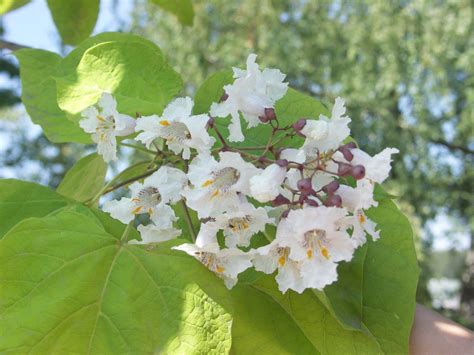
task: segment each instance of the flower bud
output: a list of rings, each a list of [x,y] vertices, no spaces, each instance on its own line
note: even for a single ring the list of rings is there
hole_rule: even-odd
[[[346,160],[348,161],[352,161],[353,157],[353,156],[352,152],[348,149],[340,149],[340,151],[343,155]]]
[[[353,166],[351,170],[351,175],[357,180],[359,180],[365,177],[365,167],[361,165],[355,165],[357,166]]]
[[[265,116],[266,116],[268,120],[275,120],[277,118],[276,115],[274,108],[265,108],[264,110]]]
[[[300,131],[305,127],[306,123],[306,119],[300,118],[302,119],[300,119],[294,123],[293,124],[292,126],[296,133],[300,136],[305,137],[305,135]]]
[[[283,168],[286,168],[287,167],[289,163],[287,159],[278,159],[276,162],[277,165]]]
[[[340,196],[335,194],[331,195],[329,195],[327,199],[324,201],[324,205],[328,207],[341,207],[342,203],[342,200]]]
[[[215,121],[216,120],[212,117],[211,116],[207,122],[206,127],[208,128],[212,128],[214,125]]]
[[[336,180],[335,180],[330,183],[324,186],[322,189],[325,193],[329,195],[334,193],[339,187],[340,185],[338,181]]]
[[[276,118],[275,110],[272,108],[265,108],[264,110],[264,114],[260,116],[259,115],[259,119],[262,123],[266,123],[272,120],[275,120]]]
[[[352,161],[353,157],[351,150],[356,148],[356,147],[355,143],[351,142],[349,143],[348,143],[339,147],[338,150],[339,151],[343,154],[344,158],[348,161]]]
[[[221,102],[223,102],[227,100],[229,96],[225,91],[224,94],[221,96],[220,101]]]
[[[350,164],[339,162],[338,165],[338,175],[343,176],[345,176],[350,175],[352,170],[352,166]]]
[[[289,208],[288,210],[286,210],[282,213],[281,218],[287,218],[289,214],[290,210]]]
[[[289,199],[280,194],[271,202],[271,203],[273,207],[277,207],[283,205],[290,204],[291,202]]]
[[[320,205],[317,203],[318,202],[312,199],[306,199],[305,203],[310,206],[314,207],[318,207]]]
[[[297,130],[295,131],[301,131],[299,130],[303,129],[306,124],[306,119],[302,118],[301,118],[292,125],[293,129]]]
[[[264,115],[262,115],[258,117],[259,119],[262,123],[266,123],[269,122],[268,118]]]
[[[312,183],[310,178],[304,178],[306,179],[302,179],[298,180],[297,184],[297,188],[301,191],[309,194],[313,190],[312,187]]]
[[[354,142],[350,142],[346,144],[341,147],[345,147],[343,148],[351,150],[357,148],[356,144]]]

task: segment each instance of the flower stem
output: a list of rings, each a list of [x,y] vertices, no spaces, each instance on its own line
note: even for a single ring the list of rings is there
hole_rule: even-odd
[[[137,145],[121,142],[117,143],[122,146],[124,146],[132,148],[146,153],[156,155],[156,152],[155,152],[151,150]]]
[[[157,170],[155,169],[148,171],[147,172],[129,179],[125,180],[120,183],[109,188],[105,189],[106,190],[100,194],[106,194],[119,188],[129,184],[136,181],[144,178],[149,176],[155,172]]]
[[[187,226],[192,238],[193,242],[197,241],[196,240],[196,232],[193,225],[191,218],[190,213],[186,204],[183,199],[179,202],[182,204],[185,214],[185,219]]]

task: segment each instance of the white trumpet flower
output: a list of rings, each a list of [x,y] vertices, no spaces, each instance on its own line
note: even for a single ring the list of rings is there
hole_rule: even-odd
[[[265,225],[274,223],[273,219],[268,217],[266,210],[262,207],[256,208],[250,203],[242,203],[238,208],[231,212],[221,214],[215,217],[215,219],[202,224],[199,235],[207,235],[207,237],[215,236],[219,230],[222,230],[225,238],[225,243],[227,247],[232,248],[239,246],[245,247],[249,246],[251,238],[254,234],[265,230]]]
[[[373,199],[374,184],[369,181],[364,179],[357,182],[356,189],[348,186],[342,185],[338,188],[338,193],[341,197],[343,206],[354,214],[345,218],[347,224],[353,227],[352,239],[356,247],[363,245],[366,241],[366,232],[375,240],[379,239],[380,235],[379,231],[376,230],[376,223],[371,220],[366,216],[365,211],[366,210],[373,206],[375,207],[379,204]]]
[[[180,193],[187,181],[186,175],[181,170],[165,166],[163,166],[144,181],[144,183],[135,182],[130,187],[132,194],[132,198],[122,198],[118,200],[107,201],[104,205],[103,210],[111,214],[113,218],[117,219],[126,224],[133,220],[135,215],[144,213],[148,214],[155,225],[161,228],[171,228],[174,217],[174,211],[166,204],[177,202],[180,198]]]
[[[348,125],[351,121],[349,117],[344,115],[346,111],[343,98],[337,97],[332,110],[331,118],[329,118],[324,115],[320,115],[318,120],[307,120],[305,125],[301,131],[306,137],[306,138],[303,148],[308,156],[315,156],[318,152],[321,153],[336,149],[340,146],[344,139],[348,137],[350,133]]]
[[[212,156],[206,155],[199,155],[192,161],[189,167],[188,177],[193,186],[184,190],[183,195],[186,199],[187,206],[198,212],[199,218],[203,218],[215,216],[223,212],[237,208],[241,203],[245,195],[250,195],[249,179],[260,171],[253,165],[244,161],[238,153],[230,152],[222,152],[219,154],[220,160],[218,163]]]
[[[116,108],[117,104],[111,94],[104,92],[98,102],[96,106],[92,106],[87,108],[81,112],[82,119],[79,121],[79,125],[86,133],[90,133],[93,141],[97,144],[98,154],[102,156],[104,161],[108,162],[117,159],[117,146],[116,137],[131,135],[134,131],[136,121],[132,117],[118,113]]]
[[[208,134],[206,126],[209,119],[209,115],[192,115],[192,109],[194,104],[192,98],[187,97],[183,98],[178,98],[171,102],[165,109],[161,117],[155,115],[142,117],[137,120],[136,131],[140,132],[136,139],[142,142],[149,148],[153,141],[157,138],[164,138],[170,150],[177,154],[182,154],[183,159],[189,159],[191,154],[191,149],[195,149],[200,153],[208,153],[215,142],[215,138]]]
[[[215,238],[207,235],[198,237],[195,244],[188,243],[173,247],[173,249],[183,251],[197,259],[199,261],[211,271],[224,280],[226,287],[230,289],[235,285],[239,274],[252,266],[249,254],[245,253],[238,249],[220,249]]]
[[[263,72],[259,70],[255,54],[250,54],[247,59],[247,70],[242,70],[237,68],[233,68],[235,80],[233,84],[224,86],[227,97],[225,101],[218,103],[213,103],[210,110],[211,117],[226,117],[230,115],[232,119],[229,129],[230,133],[229,138],[230,141],[243,141],[244,137],[242,133],[240,119],[239,111],[247,123],[249,127],[254,127],[260,123],[259,119],[264,113],[266,108],[274,108],[275,102],[284,96],[288,88],[288,84],[283,82],[286,76],[276,69],[264,69]]]

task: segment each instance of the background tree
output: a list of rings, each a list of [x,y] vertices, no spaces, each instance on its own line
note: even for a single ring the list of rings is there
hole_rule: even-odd
[[[157,42],[187,82],[193,83],[186,89],[191,93],[210,74],[217,70],[242,63],[249,52],[256,52],[262,65],[281,68],[287,75],[292,86],[305,91],[328,103],[339,95],[345,98],[353,121],[353,134],[361,145],[375,152],[386,146],[398,147],[400,151],[395,163],[391,191],[400,196],[402,204],[413,206],[413,215],[426,231],[426,223],[441,214],[449,216],[455,223],[453,227],[460,228],[471,236],[471,250],[464,278],[462,298],[465,322],[473,322],[473,220],[472,184],[474,176],[473,160],[474,92],[472,65],[474,61],[474,30],[472,6],[470,0],[434,1],[302,1],[290,0],[238,1],[196,0],[195,5],[195,20],[193,28],[182,28],[174,18],[156,10],[143,1],[138,1],[132,30]],[[420,300],[425,300],[423,288],[420,293]],[[422,265],[428,271],[430,265]]]

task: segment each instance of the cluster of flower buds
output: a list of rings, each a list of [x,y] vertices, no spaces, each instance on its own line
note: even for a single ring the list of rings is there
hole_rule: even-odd
[[[276,280],[282,293],[290,289],[300,293],[309,288],[321,289],[337,280],[338,262],[351,260],[356,248],[365,243],[367,234],[374,240],[380,238],[376,224],[366,216],[367,209],[377,205],[373,193],[375,183],[381,183],[389,176],[391,156],[399,151],[390,147],[372,157],[350,141],[349,119],[342,98],[336,98],[330,117],[321,115],[317,118],[295,118],[294,124],[281,127],[274,104],[285,95],[288,87],[284,80],[286,76],[276,69],[259,70],[255,54],[248,57],[246,70],[234,68],[234,82],[224,87],[225,93],[219,102],[212,104],[209,114],[192,115],[193,101],[189,98],[178,98],[171,102],[160,116],[139,117],[136,121],[117,112],[115,102],[110,95],[104,94],[97,106],[84,111],[81,126],[98,143],[98,150],[107,161],[116,157],[116,137],[132,130],[138,133],[135,139],[145,144],[149,150],[157,138],[163,140],[169,150],[182,159],[174,166],[164,165],[142,182],[130,184],[131,197],[105,202],[103,209],[124,223],[130,223],[139,214],[149,214],[149,223],[138,227],[142,240],[133,243],[155,243],[178,237],[182,232],[175,228],[177,218],[171,206],[181,200],[187,208],[195,211],[202,224],[194,243],[182,244],[174,248],[190,254],[222,279],[229,288],[235,285],[241,272],[251,267],[268,274],[276,273]],[[268,145],[259,147],[246,148],[230,142],[242,142],[244,138],[241,127],[242,119],[249,128],[263,124],[269,127]],[[215,121],[230,116],[231,120],[227,139],[219,130]],[[252,242],[256,234],[265,235],[270,240],[266,246],[255,248]],[[294,136],[304,137],[304,142],[299,149],[285,148]],[[266,225],[276,225],[276,232],[274,238],[265,233]],[[219,242],[218,235],[223,235],[223,241]]]

